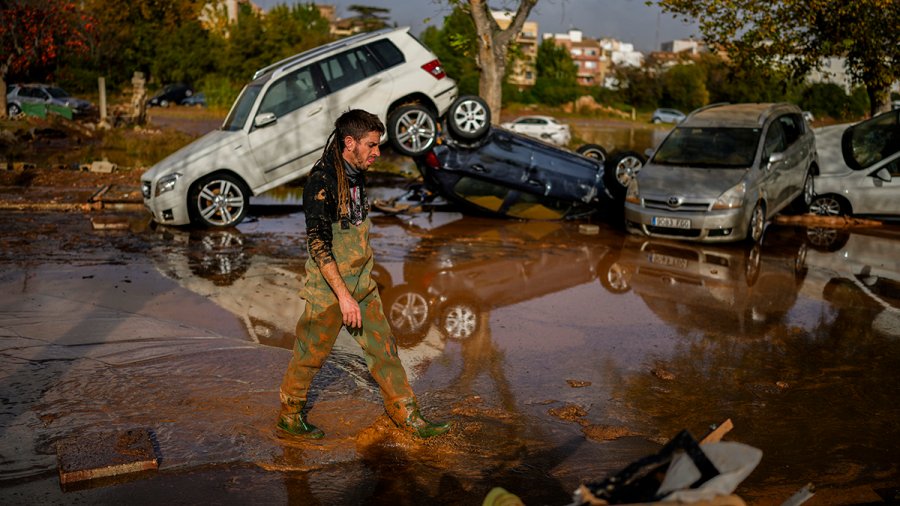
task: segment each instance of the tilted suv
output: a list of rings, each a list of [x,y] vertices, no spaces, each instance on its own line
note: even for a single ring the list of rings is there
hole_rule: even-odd
[[[805,210],[813,196],[813,175],[818,171],[814,134],[803,119],[801,110],[791,103],[771,104],[716,104],[693,112],[668,135],[630,184],[626,192],[625,217],[627,230],[644,235],[679,239],[724,242],[746,239],[756,242],[761,240],[767,220],[793,202],[798,210]]]
[[[249,196],[258,194],[307,174],[321,154],[336,118],[351,108],[363,109],[378,115],[387,127],[386,139],[402,154],[416,156],[427,152],[436,141],[437,123],[457,97],[457,83],[446,76],[437,57],[411,35],[408,28],[390,28],[342,39],[299,54],[259,70],[241,92],[220,129],[211,132],[156,164],[142,175],[142,191],[145,205],[158,223],[169,225],[197,224],[206,226],[223,227],[237,225],[246,215]]]

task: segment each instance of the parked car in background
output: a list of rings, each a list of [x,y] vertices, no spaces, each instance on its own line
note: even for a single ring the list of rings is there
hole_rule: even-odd
[[[678,110],[669,108],[658,108],[652,113],[651,122],[656,124],[663,123],[680,123],[687,117],[684,113]]]
[[[172,105],[180,105],[186,99],[190,97],[194,94],[193,88],[186,84],[182,83],[173,83],[165,86],[150,98],[147,103],[150,106],[168,107]]]
[[[891,110],[859,123],[827,126],[815,130],[820,172],[814,177],[814,197],[809,207],[810,212],[821,215],[862,215],[878,218],[897,218],[900,214],[900,110]]]
[[[202,137],[153,166],[141,176],[144,204],[158,223],[169,225],[197,224],[206,226],[227,227],[240,223],[246,215],[250,194],[256,195],[307,174],[320,157],[337,116],[351,108],[361,108],[377,115],[387,126],[385,139],[401,154],[415,156],[429,152],[438,136],[437,122],[457,99],[457,84],[445,74],[437,57],[411,35],[407,27],[385,29],[351,36],[296,55],[258,70],[237,98],[221,128]],[[485,108],[479,104],[462,101],[456,109],[458,115],[450,125],[461,136],[469,135],[488,124]]]
[[[7,92],[7,104],[9,116],[16,116],[22,112],[24,104],[43,104],[69,108],[75,116],[81,116],[91,113],[94,109],[93,104],[86,100],[73,97],[60,87],[46,84],[13,84]]]
[[[767,220],[792,203],[799,211],[811,202],[813,193],[813,174],[817,171],[815,138],[797,106],[786,103],[772,104],[718,104],[699,109],[672,130],[628,187],[625,202],[626,229],[634,233],[650,236],[702,241],[735,241],[745,239],[755,242],[761,241]]]
[[[192,107],[206,107],[207,105],[205,94],[203,92],[199,92],[192,95],[193,96],[188,97],[181,101],[180,105]]]
[[[549,116],[533,115],[520,117],[511,122],[501,123],[500,127],[519,133],[545,141],[558,146],[565,146],[571,141],[571,134],[569,126],[560,122],[554,118]]]

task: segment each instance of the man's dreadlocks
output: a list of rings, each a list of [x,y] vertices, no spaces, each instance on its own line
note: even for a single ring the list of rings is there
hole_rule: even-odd
[[[342,154],[344,147],[344,138],[348,136],[359,142],[368,132],[378,132],[379,136],[384,134],[386,128],[377,116],[361,109],[353,109],[342,114],[334,123],[334,129],[327,140],[325,149],[320,160],[326,167],[328,163],[336,170],[337,184],[337,195],[340,219],[342,221],[349,218],[349,187],[343,164],[344,160]]]

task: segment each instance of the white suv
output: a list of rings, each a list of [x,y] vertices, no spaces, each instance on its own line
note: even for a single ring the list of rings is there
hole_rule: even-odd
[[[193,224],[216,227],[235,226],[246,216],[249,198],[307,174],[320,156],[337,116],[352,108],[363,109],[378,115],[388,128],[383,142],[389,140],[396,151],[411,156],[423,155],[434,145],[437,135],[437,123],[458,96],[456,82],[446,76],[437,57],[411,35],[407,27],[386,29],[345,38],[299,54],[257,71],[236,100],[221,128],[209,133],[156,164],[141,176],[144,204],[158,223],[169,225]]]

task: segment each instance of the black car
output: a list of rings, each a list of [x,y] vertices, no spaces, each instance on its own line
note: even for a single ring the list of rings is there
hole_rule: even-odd
[[[164,86],[162,89],[149,99],[148,104],[150,106],[167,107],[171,105],[180,105],[186,98],[191,97],[194,93],[193,88],[186,84],[182,83],[175,83]]]
[[[447,136],[429,152],[415,159],[428,195],[440,195],[467,212],[524,219],[553,220],[585,216],[615,204],[616,200],[605,186],[603,160],[583,155],[504,129],[490,126],[490,115],[483,116],[483,127],[477,130],[461,128],[460,123],[472,120],[471,110],[488,110],[479,97],[462,97],[450,109],[447,116]]]

